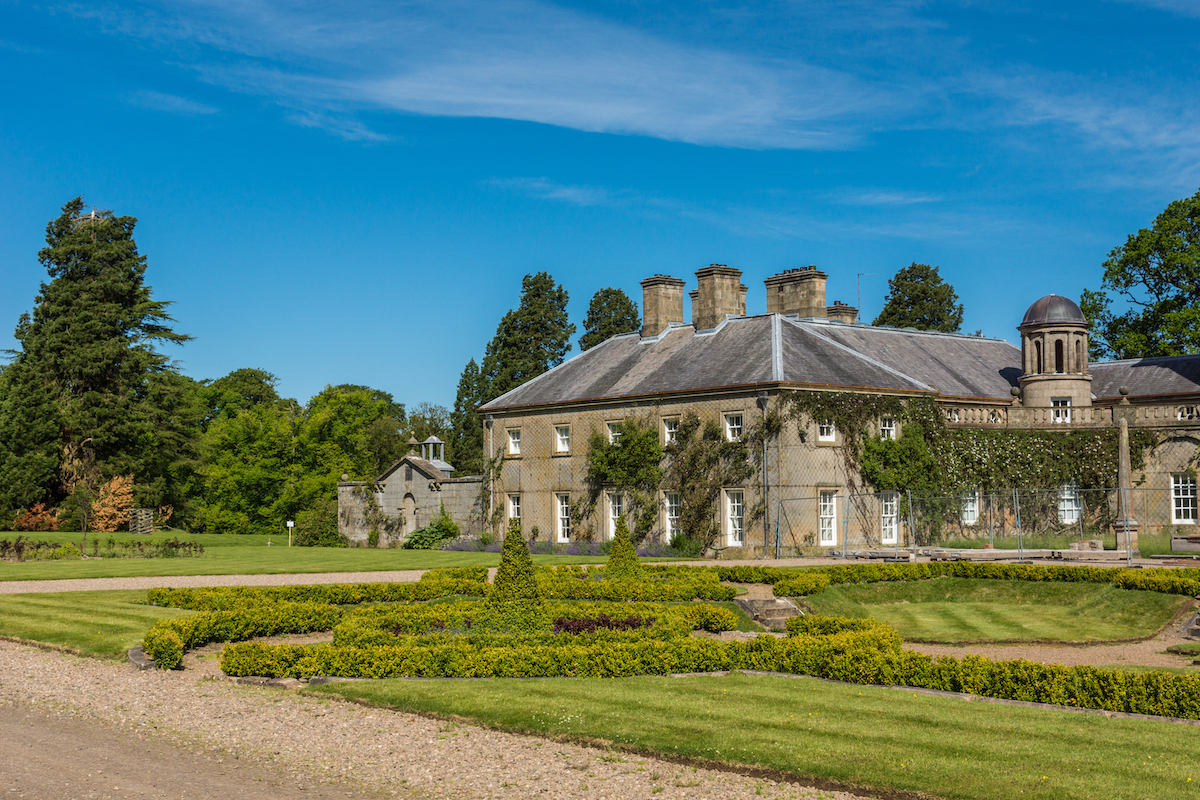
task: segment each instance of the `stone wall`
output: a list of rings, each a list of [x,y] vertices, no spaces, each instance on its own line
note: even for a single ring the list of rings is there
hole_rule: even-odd
[[[343,482],[338,484],[339,531],[348,538],[353,546],[368,546],[373,517],[379,532],[378,547],[385,547],[401,543],[412,531],[429,525],[444,507],[464,535],[477,534],[483,530],[484,522],[481,499],[481,480],[477,477],[442,479],[426,474],[418,467],[402,462],[391,474],[377,482]]]

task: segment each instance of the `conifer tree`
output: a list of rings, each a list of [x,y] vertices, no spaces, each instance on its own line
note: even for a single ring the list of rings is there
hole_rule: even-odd
[[[616,335],[640,331],[641,321],[636,303],[621,289],[605,288],[596,292],[591,299],[587,316],[584,322],[585,334],[579,338],[580,351],[585,351]]]
[[[145,282],[146,258],[139,254],[133,236],[136,219],[107,212],[83,213],[83,198],[75,198],[47,225],[46,247],[37,253],[51,280],[41,285],[32,315],[23,314],[14,334],[21,345],[2,374],[0,393],[0,506],[9,512],[41,499],[56,503],[76,493],[83,524],[97,489],[116,475],[135,475],[137,503],[145,505],[182,504],[186,471],[175,470],[175,464],[193,459],[200,411],[193,394],[181,384],[168,359],[154,348],[164,342],[181,343],[191,338],[170,329],[169,303],[152,299],[151,289]],[[156,401],[173,406],[167,414],[155,406]]]
[[[605,571],[605,576],[610,579],[635,579],[642,576],[642,566],[636,550],[631,541],[629,530],[623,514],[618,519],[616,528]]]

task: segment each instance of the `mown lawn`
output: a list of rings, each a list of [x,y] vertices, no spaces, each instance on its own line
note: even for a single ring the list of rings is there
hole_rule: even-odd
[[[838,685],[815,680],[732,675],[725,678],[663,678],[352,682],[311,689],[394,709],[468,718],[489,727],[566,739],[610,742],[618,749],[753,766],[878,792],[918,792],[945,798],[1103,798],[1137,800],[1197,797],[1200,765],[1193,755],[1200,746],[1200,728],[1152,721],[1108,719],[1101,716],[978,703],[875,687]]]
[[[206,551],[199,557],[163,558],[112,558],[60,561],[0,562],[0,581],[153,576],[253,574],[285,574],[327,572],[381,571],[468,566],[498,566],[500,553],[455,552],[393,549],[287,547],[287,537],[244,536],[208,534],[156,534],[152,536],[135,536],[127,533],[99,534],[102,550],[109,535],[119,542],[142,542],[177,538],[202,544]],[[535,564],[574,564],[605,563],[607,556],[533,555]],[[0,538],[14,539],[17,535],[25,535],[32,540],[80,544],[80,533],[51,533],[21,534],[0,532]],[[89,534],[88,552],[90,556],[93,535]]]
[[[895,627],[905,640],[942,643],[1051,641],[1074,642],[1095,642],[1150,637],[1186,603],[1189,598],[1152,592],[1118,589],[1105,584],[1032,582],[952,578],[942,578],[937,580],[836,586],[806,601],[819,614],[875,618]]]
[[[145,590],[16,594],[0,596],[0,635],[56,645],[89,656],[124,658],[129,647],[140,643],[146,632],[157,619],[185,616],[196,612],[145,605],[147,594]]]

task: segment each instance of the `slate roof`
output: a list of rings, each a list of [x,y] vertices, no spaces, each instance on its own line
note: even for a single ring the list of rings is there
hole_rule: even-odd
[[[770,314],[729,318],[710,331],[697,331],[690,325],[673,325],[658,337],[641,338],[637,333],[614,337],[481,407],[483,411],[622,398],[633,398],[707,390],[779,384],[837,389],[859,388],[1007,401],[1020,373],[1020,349],[1003,340],[835,323]]]
[[[376,479],[379,481],[384,481],[399,470],[404,464],[410,464],[416,469],[423,473],[426,478],[440,482],[449,478],[448,473],[441,470],[431,462],[412,454],[407,454],[395,463]]]
[[[1200,394],[1200,355],[1181,356],[1125,360],[1093,363],[1088,368],[1093,376],[1092,393],[1099,400],[1120,399],[1119,387],[1129,386],[1131,398],[1196,394]]]

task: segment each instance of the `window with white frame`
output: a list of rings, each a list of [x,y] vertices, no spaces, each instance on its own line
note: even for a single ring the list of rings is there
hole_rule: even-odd
[[[974,525],[978,521],[979,515],[979,500],[977,492],[967,492],[961,497],[960,514],[960,520],[963,525]]]
[[[520,494],[508,494],[508,520],[515,520],[520,524],[521,516],[521,498]]]
[[[623,495],[619,493],[608,493],[609,515],[609,521],[608,532],[609,538],[614,538],[616,533],[619,518],[623,515]]]
[[[607,426],[607,432],[609,443],[615,443],[619,439],[621,434],[620,427],[621,423],[617,422],[610,422],[606,424]]]
[[[1052,412],[1052,418],[1055,423],[1069,423],[1072,421],[1071,398],[1052,398],[1051,402]]]
[[[1081,507],[1081,501],[1077,481],[1069,481],[1060,487],[1058,506],[1058,520],[1064,524],[1073,524],[1079,522]]]
[[[898,543],[898,500],[899,494],[894,492],[881,494],[881,545],[894,545]]]
[[[818,442],[834,442],[836,438],[836,432],[834,424],[832,420],[822,420],[818,426]]]
[[[743,416],[739,413],[724,414],[725,430],[727,441],[738,441],[742,438],[743,432]]]
[[[880,423],[880,434],[882,439],[891,440],[896,440],[896,423],[894,418],[888,417],[883,417]]]
[[[836,516],[837,500],[837,490],[819,490],[819,546],[835,546],[837,539]]]
[[[569,542],[572,530],[571,510],[569,494],[563,493],[555,494],[557,511],[557,520],[556,525],[558,541],[564,543]]]
[[[667,541],[670,542],[670,539],[680,532],[681,495],[677,492],[667,492],[665,495],[665,508]]]
[[[673,419],[663,419],[664,442],[668,444],[675,442],[677,438],[680,422],[678,418]]]
[[[742,546],[745,541],[745,515],[744,494],[743,490],[726,490],[726,503],[728,526],[728,545],[733,546]]]
[[[513,456],[519,456],[521,453],[521,433],[520,429],[510,429],[507,431],[508,437],[508,455]]]
[[[1195,476],[1187,473],[1172,474],[1172,523],[1177,524],[1197,524],[1197,484]]]
[[[556,452],[561,453],[566,453],[570,451],[571,433],[569,425],[555,426],[556,448]]]

